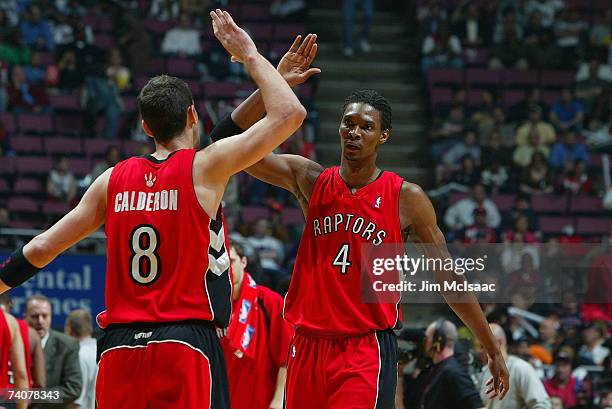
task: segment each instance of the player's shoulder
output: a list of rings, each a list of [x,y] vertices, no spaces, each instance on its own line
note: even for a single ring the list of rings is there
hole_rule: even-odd
[[[428,198],[427,195],[421,186],[415,183],[404,180],[402,182],[400,193],[400,199],[407,201],[418,201],[423,200]]]
[[[263,301],[266,306],[275,306],[283,304],[283,299],[281,295],[269,288],[258,284],[257,286],[257,290],[259,298]]]

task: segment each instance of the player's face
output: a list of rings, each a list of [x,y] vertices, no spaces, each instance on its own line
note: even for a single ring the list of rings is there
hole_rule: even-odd
[[[344,159],[351,160],[359,160],[373,155],[377,153],[379,145],[386,142],[389,136],[388,130],[381,130],[381,117],[380,112],[367,103],[351,103],[347,107],[342,118],[339,130],[342,146],[342,154]]]
[[[37,331],[41,338],[45,336],[49,332],[51,325],[51,306],[48,302],[39,300],[31,300],[26,306],[25,319],[29,326]]]
[[[243,279],[246,266],[246,257],[240,257],[233,247],[230,250],[230,259],[232,267],[233,279],[233,283],[235,286],[240,284]]]

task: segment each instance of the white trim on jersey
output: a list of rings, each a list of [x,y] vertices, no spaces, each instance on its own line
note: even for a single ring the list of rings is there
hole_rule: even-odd
[[[374,332],[374,337],[377,345],[378,351],[378,372],[377,376],[376,393],[376,398],[373,409],[376,409],[377,407],[378,400],[380,391],[379,389],[380,383],[380,375],[382,367],[381,353],[381,349],[379,341],[377,336],[377,332]]]

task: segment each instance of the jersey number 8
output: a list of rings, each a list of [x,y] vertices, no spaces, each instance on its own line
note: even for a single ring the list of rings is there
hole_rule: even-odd
[[[160,270],[160,261],[157,252],[159,245],[159,234],[152,225],[139,225],[131,232],[129,243],[131,255],[130,260],[130,268],[131,278],[139,284],[144,285],[148,285],[154,282],[158,278]]]

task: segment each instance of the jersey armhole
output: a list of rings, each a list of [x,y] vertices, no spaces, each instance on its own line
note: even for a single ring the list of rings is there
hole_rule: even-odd
[[[213,219],[209,216],[202,206],[199,200],[195,189],[194,174],[194,165],[196,154],[199,152],[194,149],[190,150],[187,150],[187,152],[192,152],[193,154],[190,161],[189,172],[190,180],[189,184],[190,188],[188,189],[192,197],[201,213],[202,216],[211,220],[217,220],[220,215],[220,209],[222,209],[222,201],[219,205],[215,212],[215,218]]]

